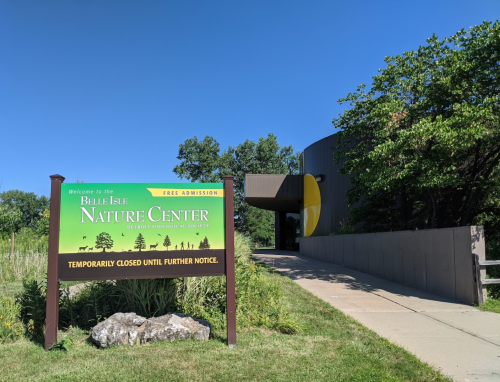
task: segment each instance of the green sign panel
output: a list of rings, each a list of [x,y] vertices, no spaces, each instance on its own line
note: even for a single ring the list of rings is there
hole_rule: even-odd
[[[146,184],[132,183],[98,183],[61,184],[61,201],[59,247],[59,267],[62,279],[160,277],[173,275],[182,276],[203,274],[212,275],[224,274],[225,225],[223,184],[191,183],[150,183]]]
[[[198,250],[205,245],[212,249],[224,249],[224,211],[223,184],[186,184],[93,184],[77,183],[75,184],[62,184],[60,226],[59,253],[92,252],[139,252],[147,250]]]

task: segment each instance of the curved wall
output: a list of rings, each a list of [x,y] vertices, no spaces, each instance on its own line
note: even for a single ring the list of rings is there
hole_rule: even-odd
[[[333,134],[318,141],[309,146],[304,151],[303,156],[303,170],[305,174],[311,174],[315,176],[323,175],[323,180],[318,183],[321,195],[321,212],[317,227],[311,236],[327,236],[339,228],[341,221],[347,221],[349,209],[345,202],[345,193],[350,186],[348,175],[341,175],[339,171],[341,164],[335,165],[333,161],[333,152],[332,147],[337,144],[337,135]]]

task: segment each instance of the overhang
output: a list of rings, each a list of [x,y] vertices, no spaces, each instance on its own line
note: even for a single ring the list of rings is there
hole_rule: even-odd
[[[281,175],[259,174],[247,174],[245,177],[245,200],[249,205],[263,209],[275,211],[299,213],[303,199],[304,181],[303,175]]]

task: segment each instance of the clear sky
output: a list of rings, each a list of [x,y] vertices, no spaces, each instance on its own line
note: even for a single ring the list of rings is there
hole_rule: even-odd
[[[345,108],[336,102],[362,83],[370,84],[378,69],[385,66],[384,57],[416,49],[435,32],[441,39],[462,29],[499,18],[500,0],[345,1],[309,0],[177,0],[147,1],[107,0],[39,1],[1,0],[0,10],[0,191],[17,189],[50,196],[50,174],[58,173],[66,177],[66,182],[179,182],[173,171],[179,144],[192,137],[213,136],[224,148],[274,133],[282,146],[291,144],[297,151],[334,132],[331,122]]]

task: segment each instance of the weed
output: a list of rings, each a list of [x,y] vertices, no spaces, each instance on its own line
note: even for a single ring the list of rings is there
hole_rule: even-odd
[[[0,343],[18,340],[24,333],[24,327],[21,322],[19,318],[20,312],[20,305],[12,298],[8,297],[0,296]]]

